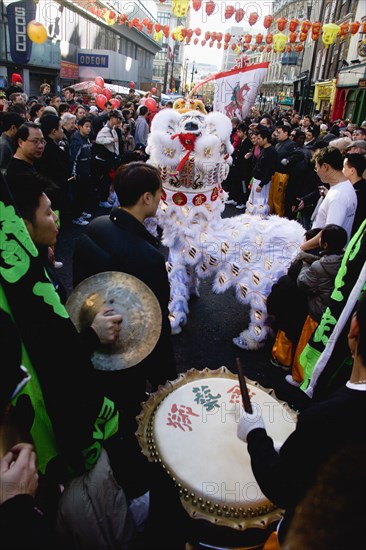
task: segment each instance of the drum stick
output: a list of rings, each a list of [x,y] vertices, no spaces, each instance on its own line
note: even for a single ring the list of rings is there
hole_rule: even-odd
[[[243,367],[239,358],[236,358],[236,362],[238,373],[239,382],[240,386],[243,403],[244,411],[250,414],[252,414],[253,413],[251,404],[247,387],[244,374]]]

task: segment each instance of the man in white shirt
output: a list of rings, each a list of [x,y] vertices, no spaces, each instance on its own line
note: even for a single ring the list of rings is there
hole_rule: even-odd
[[[320,230],[328,224],[335,224],[341,226],[347,231],[349,241],[357,205],[357,197],[352,184],[343,174],[342,170],[343,166],[343,158],[339,150],[333,147],[329,146],[316,152],[313,158],[315,165],[315,170],[323,183],[328,183],[330,187],[319,209],[313,224],[313,228],[319,228],[319,234],[301,245],[301,250],[310,250],[319,247],[319,242]]]

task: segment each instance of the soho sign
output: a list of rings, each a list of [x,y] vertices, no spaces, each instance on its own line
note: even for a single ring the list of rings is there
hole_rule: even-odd
[[[26,15],[26,11],[24,7],[18,6],[15,9],[15,35],[16,51],[22,52],[26,52],[27,48],[27,34],[26,30],[27,28]]]

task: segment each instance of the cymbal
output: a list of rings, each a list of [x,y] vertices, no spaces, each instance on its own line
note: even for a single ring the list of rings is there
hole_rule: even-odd
[[[149,355],[154,348],[160,336],[162,323],[162,312],[158,301],[155,295],[145,283],[133,276],[122,272],[109,271],[94,275],[84,280],[73,290],[66,303],[66,308],[72,320],[78,331],[91,325],[95,316],[102,307],[112,307],[114,312],[121,315],[123,319],[119,336],[115,344],[101,345],[91,358],[95,369],[110,371],[126,369],[138,364]]]

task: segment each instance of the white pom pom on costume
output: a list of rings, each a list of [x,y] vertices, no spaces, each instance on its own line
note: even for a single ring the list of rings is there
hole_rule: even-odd
[[[179,132],[179,124],[181,120],[181,115],[176,111],[172,109],[164,109],[156,114],[153,119],[151,126],[151,133],[149,137],[156,132],[161,132],[172,135]]]
[[[197,139],[195,145],[195,163],[199,170],[206,174],[210,170],[215,169],[216,164],[220,162],[220,152],[221,144],[217,136],[211,135],[205,135]]]

